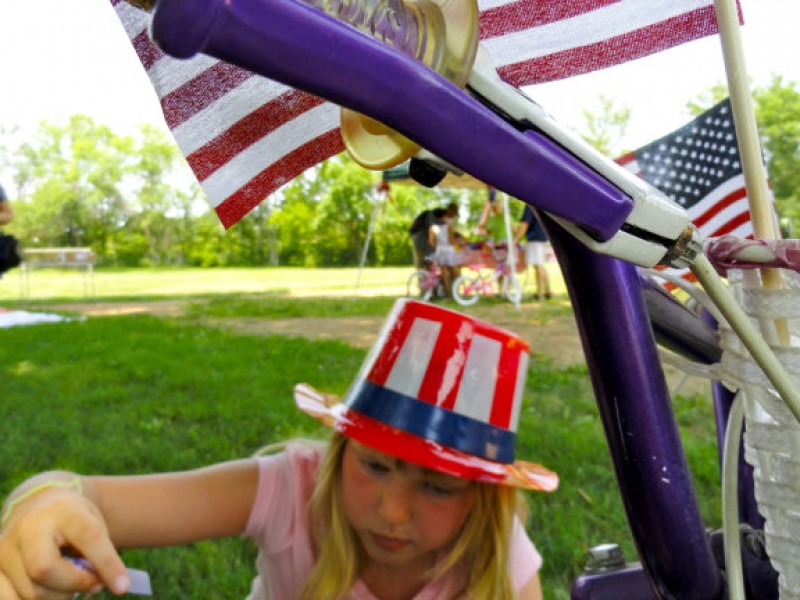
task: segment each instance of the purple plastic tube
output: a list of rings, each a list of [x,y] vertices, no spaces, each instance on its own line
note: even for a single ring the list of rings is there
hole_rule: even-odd
[[[632,535],[643,567],[658,597],[688,600],[708,600],[724,598],[725,587],[707,538],[696,500],[644,301],[642,286],[635,267],[621,261],[593,253],[543,214],[542,216],[567,284],[588,365],[589,371]]]
[[[162,51],[182,59],[202,52],[327,99],[381,121],[447,161],[484,182],[530,204],[576,223],[598,240],[605,241],[619,231],[633,206],[631,198],[538,132],[518,130],[475,99],[427,67],[313,7],[291,0],[159,0],[154,13],[152,34]]]

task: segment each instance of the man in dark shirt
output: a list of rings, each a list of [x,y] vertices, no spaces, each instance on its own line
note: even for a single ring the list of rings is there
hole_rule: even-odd
[[[13,212],[11,208],[10,204],[3,188],[0,185],[0,226],[4,225],[8,223],[13,220]]]
[[[552,296],[550,288],[549,275],[546,268],[545,260],[548,238],[546,232],[530,206],[526,205],[515,236],[514,243],[518,243],[521,238],[525,235],[526,243],[525,247],[526,253],[526,266],[533,266],[535,278],[535,293],[537,299],[550,299]]]

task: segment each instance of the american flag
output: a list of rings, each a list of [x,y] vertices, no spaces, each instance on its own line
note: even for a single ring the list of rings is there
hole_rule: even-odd
[[[344,150],[338,129],[339,111],[331,103],[206,56],[180,61],[164,55],[148,38],[150,15],[119,0],[110,0],[160,99],[166,122],[225,228],[233,225],[273,192],[310,167]],[[516,86],[556,80],[621,63],[717,32],[713,0],[575,0],[570,2],[531,0],[478,0],[481,13],[480,38],[493,57],[501,75]]]
[[[753,236],[747,194],[734,126],[730,100],[726,99],[677,130],[618,159],[617,162],[655,186],[687,211],[691,219],[705,237],[718,237],[727,234],[742,238]]]
[[[684,209],[705,238],[731,235],[740,238],[752,238],[753,231],[746,188],[733,120],[730,99],[725,99],[681,128],[620,158],[616,161],[659,189]],[[684,276],[688,271],[672,271]]]

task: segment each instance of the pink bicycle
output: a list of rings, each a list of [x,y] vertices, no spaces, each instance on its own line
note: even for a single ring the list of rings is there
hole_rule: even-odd
[[[407,284],[407,296],[425,301],[441,299],[446,297],[445,289],[441,273],[437,265],[433,261],[429,261],[429,269],[419,269],[413,272],[409,278]]]
[[[507,250],[505,245],[497,246],[489,245],[493,267],[488,261],[480,262],[469,262],[465,265],[472,272],[457,277],[453,283],[453,297],[461,306],[470,306],[476,304],[481,295],[495,295],[499,292],[503,297],[516,304],[522,299],[522,286],[518,278],[506,262],[506,256]],[[487,246],[482,246],[484,255]],[[474,244],[473,250],[477,249]]]

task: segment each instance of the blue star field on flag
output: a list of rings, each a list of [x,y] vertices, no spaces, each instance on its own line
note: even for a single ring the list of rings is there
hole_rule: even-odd
[[[741,165],[731,110],[730,100],[726,99],[688,124],[672,133],[641,148],[635,154],[642,177],[663,192],[674,201],[685,208],[693,206],[724,182],[742,173]]]

